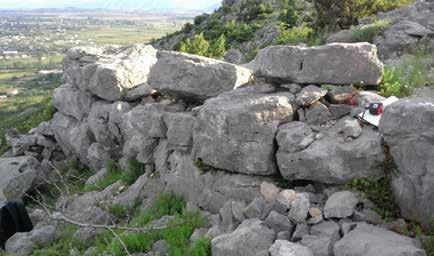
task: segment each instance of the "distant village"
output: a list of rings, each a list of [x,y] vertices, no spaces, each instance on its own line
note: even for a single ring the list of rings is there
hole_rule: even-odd
[[[62,13],[45,11],[38,12],[34,11],[30,12],[20,11],[0,11],[0,60],[15,60],[31,58],[38,58],[43,61],[49,56],[58,55],[62,55],[67,48],[78,45],[93,45],[99,43],[93,38],[89,38],[89,34],[83,33],[89,28],[93,29],[103,27],[136,27],[141,29],[152,28],[158,29],[158,26],[171,27],[175,30],[180,28],[186,22],[187,18],[168,15],[161,17],[157,17],[151,15],[133,14],[128,15],[116,13],[99,12],[95,13],[91,12],[66,12]]]

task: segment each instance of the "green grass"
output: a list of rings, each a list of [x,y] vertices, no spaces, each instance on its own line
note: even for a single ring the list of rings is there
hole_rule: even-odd
[[[153,221],[157,220],[166,215],[175,216],[173,220],[169,221],[167,228],[158,231],[136,232],[130,232],[116,231],[126,245],[130,253],[145,253],[150,251],[154,243],[163,239],[167,241],[170,256],[211,256],[210,241],[202,237],[193,243],[190,243],[189,238],[195,229],[203,227],[205,223],[204,219],[199,213],[186,211],[186,204],[182,197],[176,195],[171,193],[165,193],[156,198],[149,210],[141,212],[137,210],[133,219],[128,223],[121,223],[121,225],[132,227],[145,227]],[[111,232],[107,231],[97,237],[96,239],[83,244],[73,239],[73,235],[78,228],[71,225],[63,225],[61,235],[59,239],[51,245],[45,248],[40,248],[31,255],[36,256],[68,256],[71,249],[76,249],[81,256],[87,248],[95,246],[98,252],[95,256],[100,255],[105,251],[107,255],[122,256],[126,255],[124,249],[119,241]],[[119,207],[115,206],[116,210],[121,215],[126,212]],[[6,255],[0,253],[2,256]]]
[[[49,246],[45,248],[40,248],[36,250],[32,253],[32,256],[69,256],[71,249],[75,248],[80,251],[84,251],[86,249],[86,245],[81,243],[73,238],[73,234],[77,231],[77,227],[67,224],[69,225],[60,225],[60,238],[56,242]]]
[[[409,96],[415,88],[421,87],[427,85],[434,86],[434,73],[431,71],[434,66],[434,54],[430,53],[419,52],[414,55],[409,55],[403,56],[398,64],[386,66],[383,80],[380,86],[381,95],[388,97],[393,95],[399,97]]]
[[[23,59],[6,59],[0,60],[0,70],[31,70],[54,69],[58,69],[62,67],[63,55],[46,55],[45,59],[38,57],[31,57]]]
[[[390,27],[391,23],[389,20],[379,20],[375,22],[374,23],[356,27],[352,32],[352,36],[356,42],[366,42],[373,43],[374,38],[384,31],[388,28]]]
[[[84,190],[87,191],[102,190],[115,183],[121,181],[127,185],[132,185],[140,176],[144,174],[144,165],[135,160],[128,161],[128,166],[126,170],[123,170],[117,163],[113,161],[109,161],[106,165],[107,170],[108,174],[101,179],[97,181],[96,185],[90,185],[86,186]]]
[[[355,179],[348,184],[347,187],[352,190],[363,194],[370,200],[375,204],[376,208],[374,209],[383,219],[388,220],[395,217],[399,216],[399,209],[394,200],[393,193],[391,189],[390,180],[387,178],[383,178],[377,181],[372,181],[365,179]]]
[[[143,227],[147,225],[152,221],[157,220],[166,215],[175,216],[175,218],[168,223],[168,228],[158,231],[147,232],[121,233],[120,237],[127,247],[130,253],[149,252],[155,242],[162,239],[166,240],[169,245],[169,256],[185,256],[189,255],[202,256],[210,255],[210,247],[209,240],[201,239],[192,244],[189,243],[189,239],[194,230],[204,226],[204,219],[197,213],[187,212],[185,208],[186,204],[182,197],[172,194],[163,194],[156,199],[150,209],[137,215],[131,222],[131,226],[138,227]],[[107,248],[111,255],[120,256],[126,255],[121,243],[117,239],[113,239]]]

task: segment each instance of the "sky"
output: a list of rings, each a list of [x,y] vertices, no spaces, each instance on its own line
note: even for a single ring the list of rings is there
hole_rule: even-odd
[[[219,4],[222,0],[0,0],[0,9],[17,9],[22,8],[26,9],[47,8],[78,7],[76,8],[100,8],[123,9],[133,9],[156,10],[166,10],[170,9],[174,10],[178,9],[183,10],[203,10]]]

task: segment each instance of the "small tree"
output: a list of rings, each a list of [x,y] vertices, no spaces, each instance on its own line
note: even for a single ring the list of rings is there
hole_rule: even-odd
[[[219,58],[223,57],[226,52],[226,41],[227,43],[226,37],[222,34],[219,38],[212,43],[209,49],[209,56],[212,57]]]
[[[192,39],[188,38],[180,44],[179,49],[179,51],[188,53],[193,54],[205,56],[207,55],[209,47],[209,43],[204,37],[203,33],[198,34],[200,35],[195,35]]]

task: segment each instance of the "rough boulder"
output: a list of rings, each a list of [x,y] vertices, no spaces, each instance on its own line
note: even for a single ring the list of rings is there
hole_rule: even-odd
[[[401,212],[404,217],[418,221],[428,226],[431,219],[434,215],[434,204],[431,202],[434,197],[434,162],[434,101],[431,99],[422,99],[404,99],[387,107],[380,123],[380,130],[384,137],[385,142],[390,148],[390,152],[398,170],[392,177],[392,185],[395,197],[401,209]]]
[[[176,52],[159,51],[158,56],[158,61],[151,71],[149,79],[149,85],[160,92],[176,99],[181,99],[187,101],[202,101],[219,95],[224,92],[232,90],[250,81],[252,76],[251,71],[245,68],[228,63],[204,57]]]
[[[254,62],[254,71],[256,76],[263,77],[271,80],[295,82],[305,84],[309,83],[318,84],[339,84],[378,85],[381,81],[383,74],[383,65],[377,56],[377,46],[366,43],[358,43],[356,44],[331,44],[323,46],[307,48],[296,46],[273,46],[260,50]]]
[[[203,107],[199,110],[193,136],[193,156],[195,160],[201,161],[205,164],[217,168],[235,172],[253,175],[272,175],[278,171],[274,160],[276,147],[274,140],[278,127],[281,123],[291,121],[295,110],[295,100],[293,95],[287,92],[268,93],[261,93],[253,87],[236,90],[223,94],[218,97],[208,100]]]
[[[149,74],[152,66],[157,62],[157,51],[152,46],[146,45],[134,45],[132,46],[117,46],[95,47],[78,47],[70,49],[67,53],[64,62],[64,71],[66,82],[81,89],[83,91],[87,91],[103,99],[111,101],[116,101],[122,99],[128,91],[145,83],[147,83]]]
[[[330,184],[344,184],[355,178],[361,178],[378,179],[383,176],[383,172],[385,156],[381,143],[379,134],[370,128],[365,128],[359,138],[351,138],[345,137],[345,119],[339,123],[327,130],[319,132],[314,131],[313,127],[301,122],[294,122],[283,125],[279,128],[279,132],[277,136],[277,142],[279,145],[279,149],[277,153],[277,160],[281,174],[285,179],[292,180],[310,180]]]

